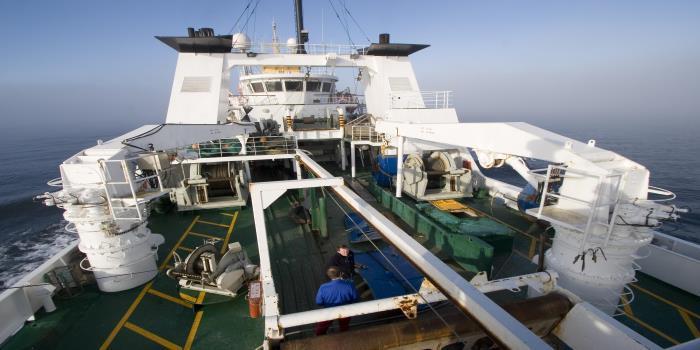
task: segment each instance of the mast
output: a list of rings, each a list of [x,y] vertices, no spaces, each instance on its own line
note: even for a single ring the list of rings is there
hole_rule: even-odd
[[[272,41],[273,53],[280,53],[278,36],[277,33],[277,28],[275,20],[273,18],[272,25]]]
[[[295,13],[297,41],[297,54],[305,54],[306,52],[304,45],[308,40],[308,32],[304,30],[303,21],[303,17],[302,0],[295,0]]]

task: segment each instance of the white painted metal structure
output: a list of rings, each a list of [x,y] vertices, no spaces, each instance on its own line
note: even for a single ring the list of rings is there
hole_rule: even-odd
[[[164,153],[144,153],[142,151],[172,149],[217,138],[246,134],[256,129],[251,125],[174,125],[146,126],[78,153],[64,162],[60,167],[62,178],[55,183],[63,187],[61,191],[43,196],[47,204],[59,206],[65,210],[64,217],[70,223],[68,228],[80,236],[79,249],[86,254],[86,259],[81,262],[81,268],[94,272],[99,289],[106,292],[121,291],[135,287],[152,279],[158,272],[156,265],[157,247],[165,241],[161,235],[151,233],[146,224],[149,212],[148,201],[170,193],[164,188],[160,173],[169,169],[169,161]],[[156,169],[155,175],[136,177],[135,173],[139,162],[148,163]],[[154,188],[152,181],[158,183]]]
[[[351,207],[381,233],[383,237],[413,262],[422,262],[417,266],[440,289],[463,310],[467,310],[486,331],[495,337],[497,341],[512,349],[549,349],[548,345],[448,266],[348,188],[344,186],[341,178],[336,178],[302,152],[298,152],[299,159],[307,169],[316,175],[319,179],[257,183],[251,184],[251,195],[258,246],[261,252],[260,257],[261,277],[264,296],[263,311],[265,318],[266,338],[273,339],[282,337],[279,321],[278,295],[275,290],[269,257],[265,252],[267,245],[267,234],[263,210],[289,189],[329,186]]]
[[[68,266],[70,262],[70,257],[77,249],[78,241],[75,241],[61,251],[15,283],[11,288],[5,290],[0,293],[0,334],[0,344],[3,344],[8,338],[21,329],[27,320],[32,320],[36,312],[43,307],[47,312],[51,312],[55,307],[51,299],[52,295],[56,288],[52,285],[45,283],[45,274],[56,268]],[[32,287],[21,287],[28,285]]]
[[[360,82],[364,90],[367,109],[375,116],[389,120],[410,121],[430,120],[436,122],[456,122],[458,119],[454,109],[446,108],[431,109],[423,108],[416,108],[416,101],[422,97],[409,57],[393,57],[349,54],[340,54],[330,48],[325,54],[279,54],[215,53],[210,54],[178,53],[178,59],[166,122],[171,123],[196,124],[221,124],[227,122],[228,95],[226,91],[231,84],[230,77],[235,67],[256,66],[271,66],[282,67],[286,66],[309,67],[342,67],[359,68],[362,73]],[[397,101],[412,101],[405,104]],[[334,137],[340,140],[341,135]],[[306,139],[299,135],[298,139]],[[314,135],[308,135],[310,140]]]
[[[474,150],[481,165],[491,160],[511,165],[530,182],[545,182],[544,196],[558,197],[557,205],[543,205],[529,213],[552,222],[558,232],[553,247],[547,254],[547,264],[559,275],[558,284],[577,293],[604,309],[611,296],[616,301],[622,287],[633,275],[633,262],[637,249],[651,241],[651,230],[615,226],[618,215],[628,223],[668,218],[667,208],[653,203],[644,204],[647,215],[641,219],[637,199],[646,199],[650,173],[643,167],[612,152],[596,148],[594,142],[581,143],[524,123],[486,123],[460,124],[449,93],[421,93],[409,57],[359,55],[355,49],[324,47],[321,53],[306,47],[311,54],[265,53],[246,43],[247,53],[179,53],[165,126],[145,126],[125,135],[81,152],[61,164],[63,191],[46,197],[48,203],[62,206],[81,238],[80,249],[87,254],[91,269],[100,280],[100,289],[107,291],[125,290],[143,283],[155,275],[155,248],[162,238],[152,234],[145,226],[147,201],[168,193],[159,176],[171,159],[147,152],[157,171],[155,175],[135,179],[133,162],[144,161],[138,153],[142,151],[174,149],[200,142],[224,138],[240,137],[243,142],[255,129],[253,125],[227,124],[231,75],[234,68],[251,66],[350,67],[360,69],[367,111],[377,119],[375,132],[383,134],[385,141],[396,148],[399,159],[405,154],[449,145],[463,148],[465,159],[472,159],[467,150]],[[329,309],[302,315],[279,315],[278,298],[272,278],[263,210],[288,189],[328,186],[381,233],[383,237],[417,265],[446,296],[472,315],[483,328],[505,346],[516,349],[545,348],[549,346],[385,217],[302,152],[297,151],[295,165],[298,180],[249,184],[260,255],[264,298],[265,334],[268,339],[280,339],[284,327],[329,318],[335,310]],[[573,314],[556,335],[575,348],[623,346],[635,343],[647,346],[645,339],[584,303],[578,303],[578,314]],[[37,309],[43,299],[6,291],[0,297],[0,312],[25,316]],[[608,259],[591,265],[583,272],[564,266],[585,249],[605,248]],[[289,159],[290,155],[247,155],[243,153],[210,159],[174,159],[179,164],[267,159]],[[344,136],[343,127],[333,130],[292,131],[298,140],[341,140]],[[544,175],[528,171],[518,157],[538,158],[553,163]],[[357,307],[342,307],[342,312],[353,314],[388,308],[390,301],[378,300]],[[554,167],[566,167],[566,180],[558,193],[548,192],[546,182],[552,181]],[[483,178],[483,182],[493,193],[506,191],[517,196],[518,189]],[[311,180],[300,180],[299,160],[320,178]],[[401,196],[403,163],[398,161],[397,196]],[[2,337],[17,324],[14,316],[10,325],[2,329]],[[11,309],[9,302],[18,302],[22,310]],[[576,327],[583,327],[587,332],[570,333]],[[157,179],[158,186],[143,185],[153,179]],[[31,294],[35,289],[16,289]],[[500,282],[500,287],[513,284]]]
[[[642,272],[684,290],[697,296],[700,296],[700,278],[688,278],[688,276],[698,275],[698,266],[700,266],[700,245],[658,232],[654,232],[654,239],[650,245],[646,246],[649,250],[647,255],[642,248],[643,259],[638,260]],[[670,266],[674,267],[672,271],[667,268]]]
[[[417,141],[436,141],[447,145],[464,147],[464,153],[474,150],[482,166],[488,167],[497,162],[515,165],[515,169],[526,176],[526,180],[533,181],[533,172],[526,172],[523,162],[507,160],[511,158],[534,158],[552,163],[547,170],[543,180],[545,189],[538,209],[527,211],[537,217],[548,221],[555,227],[556,233],[552,247],[545,255],[546,265],[560,274],[560,284],[611,315],[617,308],[620,294],[626,284],[634,281],[636,252],[652,240],[652,228],[616,225],[617,218],[626,223],[638,223],[646,218],[658,219],[672,217],[672,211],[666,212],[663,206],[651,207],[653,215],[636,211],[638,199],[647,199],[649,173],[646,168],[612,152],[597,148],[594,141],[585,144],[524,123],[410,123],[379,120],[376,125],[377,132],[383,133],[397,149],[397,156],[402,159],[407,144]],[[559,170],[564,180],[557,194],[549,192],[549,183],[553,176],[553,170]],[[403,162],[397,162],[397,196],[401,196]],[[557,197],[557,204],[545,206],[547,197]],[[601,255],[595,262],[590,259],[597,255]]]

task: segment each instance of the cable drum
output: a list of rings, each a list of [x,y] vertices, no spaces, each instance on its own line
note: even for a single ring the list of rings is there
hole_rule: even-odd
[[[236,195],[235,184],[235,176],[232,176],[231,170],[232,170],[231,162],[226,163],[210,164],[202,164],[202,173],[207,179],[209,195],[212,197],[221,196],[227,196]]]

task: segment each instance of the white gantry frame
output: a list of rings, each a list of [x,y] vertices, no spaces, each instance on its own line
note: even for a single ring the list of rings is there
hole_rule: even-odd
[[[310,188],[330,186],[343,186],[343,178],[335,177],[321,179],[304,179],[254,183],[250,183],[250,191],[255,227],[260,259],[260,276],[263,292],[263,314],[265,318],[265,333],[266,339],[280,339],[282,335],[278,322],[280,312],[278,304],[279,298],[273,281],[264,213],[264,209],[268,207],[288,190],[295,189]]]
[[[431,282],[458,306],[474,318],[488,334],[492,335],[498,343],[512,349],[551,349],[546,343],[425,248],[404,231],[389,220],[343,184],[342,178],[334,177],[327,171],[302,152],[298,150],[297,159],[319,178],[313,179],[252,183],[250,189],[260,259],[261,277],[263,289],[263,314],[265,318],[265,329],[266,339],[279,339],[283,337],[280,321],[279,300],[272,277],[264,213],[266,208],[289,189],[294,189],[330,186],[335,193],[379,231],[386,240],[393,245],[422,270],[425,275],[430,277]],[[327,319],[329,310],[313,314],[305,321],[309,323]],[[297,323],[289,321],[288,325]]]

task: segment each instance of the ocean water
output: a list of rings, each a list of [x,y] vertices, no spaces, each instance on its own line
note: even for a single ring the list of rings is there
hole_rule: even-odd
[[[32,201],[34,196],[49,191],[56,191],[58,188],[47,186],[46,181],[59,177],[59,163],[83,149],[95,144],[97,139],[109,139],[109,132],[79,132],[75,130],[65,130],[49,136],[30,136],[24,132],[2,134],[0,138],[0,220],[0,286],[10,285],[22,276],[35,268],[77,239],[77,235],[63,230],[67,223],[62,216],[63,210],[53,207],[46,207],[40,202]]]
[[[32,197],[47,191],[57,190],[46,185],[46,181],[60,176],[58,166],[64,160],[81,150],[95,144],[97,139],[106,139],[121,134],[128,129],[117,128],[113,130],[93,131],[70,130],[55,131],[48,137],[25,137],[21,132],[0,137],[0,206],[0,286],[12,284],[24,274],[32,270],[76,239],[76,235],[63,230],[66,223],[62,216],[62,210],[54,207],[45,207],[42,203],[33,201]],[[684,215],[678,223],[666,223],[660,230],[692,241],[700,242],[700,156],[697,152],[700,148],[700,126],[696,125],[612,127],[602,128],[598,123],[590,125],[570,126],[540,124],[539,126],[579,140],[597,139],[597,146],[617,152],[649,168],[651,172],[651,184],[675,192],[678,197],[673,203],[679,206],[689,207],[694,212]]]

